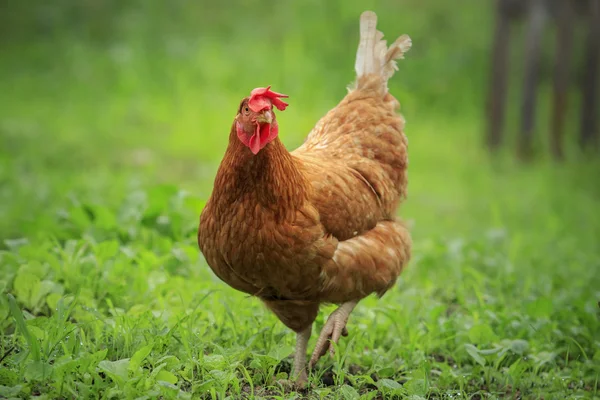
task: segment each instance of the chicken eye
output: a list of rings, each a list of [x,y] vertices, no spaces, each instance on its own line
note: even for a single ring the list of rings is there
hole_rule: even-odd
[[[248,115],[250,110],[249,111],[249,107],[245,106],[247,107],[244,107],[244,112],[247,116]]]

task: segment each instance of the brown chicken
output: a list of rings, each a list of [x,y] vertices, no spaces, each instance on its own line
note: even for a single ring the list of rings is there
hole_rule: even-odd
[[[393,285],[410,257],[411,239],[406,227],[395,219],[396,208],[407,193],[407,140],[403,132],[404,120],[398,112],[399,102],[388,92],[387,81],[397,69],[396,63],[411,46],[411,39],[404,34],[388,48],[381,32],[376,30],[377,15],[367,10],[360,17],[360,39],[355,66],[357,77],[345,98],[318,122],[302,146],[290,153],[280,141],[274,108],[283,111],[289,105],[280,99],[288,96],[271,91],[270,87],[256,89],[240,103],[229,137],[229,144],[215,179],[213,192],[200,217],[198,244],[207,262],[218,277],[235,289],[259,297],[284,324],[298,334],[292,376],[301,385],[306,384],[306,351],[313,323],[322,303],[341,304],[329,317],[319,337],[309,363],[310,368],[328,349],[332,352],[341,335],[347,336],[346,323],[357,302],[372,293],[382,296]]]

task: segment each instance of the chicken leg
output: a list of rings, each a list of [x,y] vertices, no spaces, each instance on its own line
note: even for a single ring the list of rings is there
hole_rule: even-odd
[[[306,353],[309,339],[311,335],[312,327],[312,323],[304,330],[297,333],[296,346],[292,371],[290,376],[291,380],[295,380],[295,385],[300,388],[304,388],[308,380],[306,369]]]
[[[349,316],[359,301],[349,301],[340,306],[330,315],[325,324],[318,339],[313,353],[309,362],[309,369],[312,369],[318,360],[329,350],[332,357],[334,354],[334,347],[333,343],[338,343],[340,336],[347,336],[348,332],[346,326]]]

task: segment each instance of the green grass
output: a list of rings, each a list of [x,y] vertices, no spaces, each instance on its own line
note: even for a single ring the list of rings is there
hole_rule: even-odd
[[[40,2],[30,9],[12,1],[12,20],[2,20],[2,29],[12,34],[0,48],[0,397],[13,398],[291,398],[364,399],[421,398],[475,399],[492,398],[552,399],[600,398],[600,189],[597,184],[600,163],[580,157],[571,147],[567,163],[553,164],[542,155],[533,165],[517,165],[507,153],[491,159],[482,148],[482,117],[491,14],[485,2],[465,2],[459,13],[446,1],[368,1],[359,7],[340,0],[327,3],[240,1],[234,7],[186,3],[133,2],[126,7],[110,0],[86,5],[64,1],[50,14]],[[341,339],[335,359],[323,359],[311,376],[312,389],[303,394],[286,391],[275,382],[288,372],[295,337],[256,300],[234,291],[215,277],[198,253],[195,234],[199,215],[224,148],[238,102],[254,87],[272,83],[274,89],[290,95],[290,108],[278,116],[282,138],[290,148],[298,145],[317,119],[341,99],[352,76],[358,14],[367,7],[379,12],[381,28],[390,40],[406,31],[415,43],[390,86],[403,105],[410,144],[410,194],[400,213],[412,226],[415,257],[397,285],[383,299],[365,298],[350,317],[348,338]],[[315,326],[318,331],[332,307],[325,307]]]

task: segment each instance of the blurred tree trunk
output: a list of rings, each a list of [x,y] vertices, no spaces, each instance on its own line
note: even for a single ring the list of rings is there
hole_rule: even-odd
[[[597,123],[597,117],[600,110],[598,108],[598,83],[600,49],[600,0],[591,0],[588,18],[588,33],[586,45],[584,67],[583,75],[581,83],[582,97],[582,110],[581,119],[580,142],[581,147],[585,150],[592,145],[597,144],[598,140]]]
[[[491,62],[491,79],[487,105],[487,112],[488,130],[487,143],[491,151],[495,150],[500,146],[502,139],[507,88],[508,56],[508,51],[510,40],[510,22],[508,8],[508,2],[505,0],[496,0],[496,23],[493,42],[493,46]]]
[[[518,150],[518,156],[522,159],[529,159],[532,154],[532,138],[535,120],[536,104],[536,90],[538,82],[542,38],[544,27],[546,20],[546,12],[543,0],[530,0],[529,5],[527,23],[527,32],[525,48],[525,65],[524,88],[523,98],[521,110],[522,116]]]
[[[564,158],[563,141],[564,122],[567,111],[570,70],[572,51],[573,19],[574,14],[572,2],[577,0],[562,0],[558,2],[557,25],[557,32],[555,54],[555,66],[553,82],[553,106],[551,126],[550,146],[552,154],[556,160],[561,160]]]

